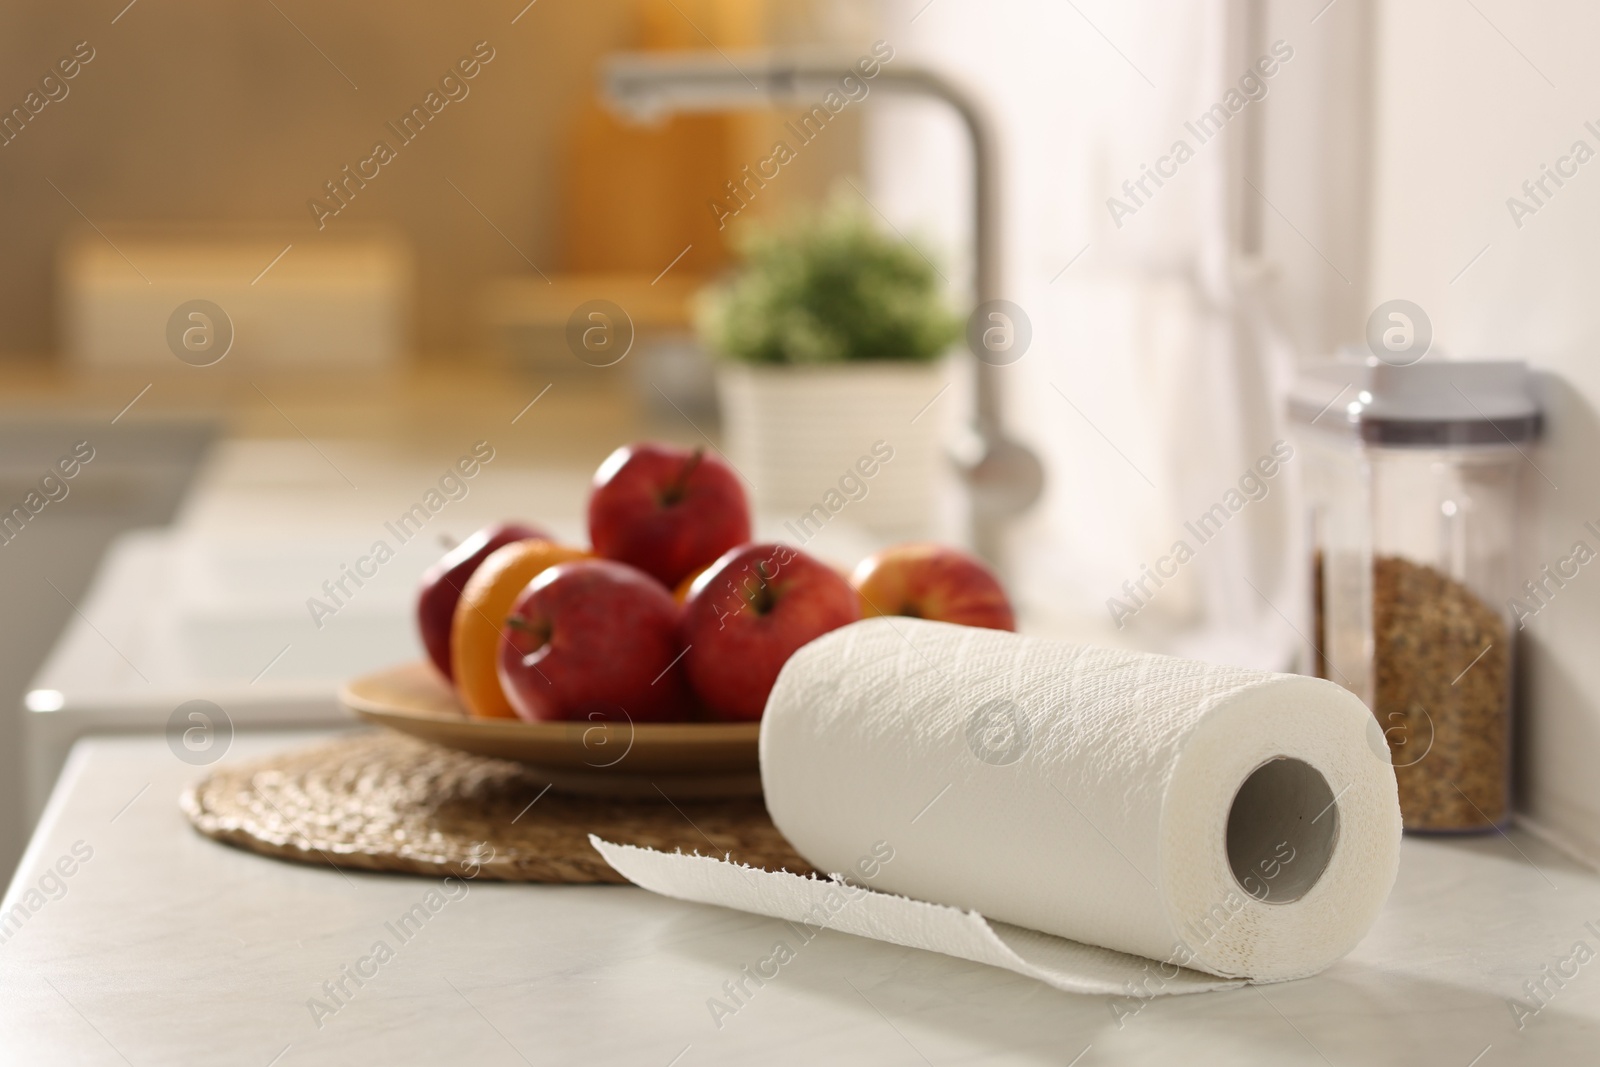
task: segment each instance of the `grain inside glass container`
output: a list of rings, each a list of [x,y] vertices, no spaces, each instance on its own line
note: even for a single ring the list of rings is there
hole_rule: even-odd
[[[1380,557],[1374,561],[1374,712],[1391,750],[1406,825],[1421,829],[1471,829],[1495,825],[1509,812],[1508,781],[1510,648],[1499,612],[1461,583],[1432,568],[1397,557]]]
[[[1347,686],[1374,710],[1373,755],[1394,765],[1404,824],[1410,831],[1473,832],[1505,825],[1511,816],[1511,721],[1515,633],[1508,607],[1525,566],[1518,555],[1517,497],[1528,459],[1520,449],[1539,434],[1540,416],[1520,362],[1436,362],[1399,367],[1372,358],[1313,366],[1297,385],[1291,408],[1296,422],[1309,547],[1305,670]]]

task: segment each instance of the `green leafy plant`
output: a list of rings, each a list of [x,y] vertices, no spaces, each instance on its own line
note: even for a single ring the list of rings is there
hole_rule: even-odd
[[[937,358],[961,334],[961,320],[946,300],[938,270],[914,245],[880,230],[862,213],[839,201],[825,210],[800,213],[772,226],[750,225],[739,243],[743,264],[729,280],[702,292],[697,319],[703,336],[717,356],[746,363],[765,365],[807,365],[868,361],[927,361]]]

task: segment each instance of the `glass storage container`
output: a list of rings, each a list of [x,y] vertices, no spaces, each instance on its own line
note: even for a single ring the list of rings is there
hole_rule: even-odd
[[[1358,695],[1374,712],[1373,747],[1380,756],[1386,748],[1396,771],[1404,826],[1411,831],[1472,832],[1504,826],[1511,816],[1511,702],[1515,622],[1511,599],[1519,595],[1518,485],[1530,464],[1526,452],[1540,431],[1541,418],[1524,363],[1508,361],[1431,361],[1398,367],[1371,358],[1323,363],[1303,371],[1290,400],[1308,514],[1309,641],[1303,671],[1336,681]]]

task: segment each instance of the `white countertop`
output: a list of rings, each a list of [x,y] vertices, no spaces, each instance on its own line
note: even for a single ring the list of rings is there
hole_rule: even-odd
[[[718,1029],[706,1001],[789,932],[779,921],[661,898],[637,889],[467,883],[405,944],[385,927],[441,886],[436,880],[317,869],[269,860],[214,843],[192,832],[175,804],[183,785],[205,772],[177,761],[161,737],[86,740],[78,745],[3,904],[7,913],[44,879],[43,903],[0,946],[0,1064],[239,1064],[257,1067],[339,1063],[622,1064],[686,1067],[701,1064],[1183,1064],[1437,1064],[1455,1067],[1594,1062],[1600,1043],[1600,962],[1566,963],[1578,941],[1600,953],[1600,877],[1518,830],[1506,837],[1405,840],[1398,885],[1376,928],[1352,954],[1316,979],[1153,1001],[1118,1020],[1136,1002],[1065,994],[1001,970],[825,931]],[[319,1028],[307,1002],[366,954],[381,939],[396,950]],[[1547,964],[1579,969],[1519,1031],[1508,1001]],[[226,759],[245,759],[316,735],[238,735]],[[77,845],[93,854],[57,883],[46,872]]]

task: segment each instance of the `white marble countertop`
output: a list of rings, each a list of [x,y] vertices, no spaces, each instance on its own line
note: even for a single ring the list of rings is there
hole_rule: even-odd
[[[685,1067],[701,1064],[1184,1064],[1436,1064],[1454,1067],[1595,1062],[1600,1033],[1600,878],[1524,833],[1458,840],[1406,839],[1398,885],[1374,932],[1347,958],[1313,980],[1138,1003],[1060,993],[1010,972],[825,931],[718,1028],[706,1004],[741,967],[766,955],[786,929],[777,921],[660,898],[634,888],[467,884],[404,944],[385,927],[441,883],[414,877],[339,872],[267,860],[200,838],[175,806],[181,787],[204,772],[177,760],[158,736],[80,742],[2,906],[42,904],[21,918],[0,921],[0,1064],[237,1064],[256,1067],[343,1063],[622,1064]],[[318,1019],[309,1004],[382,939],[395,950],[335,1011]],[[1510,1004],[1547,965],[1567,972],[1541,1012],[1517,1020]],[[311,735],[238,735],[226,759],[250,758]]]

